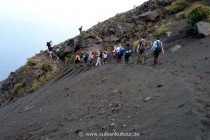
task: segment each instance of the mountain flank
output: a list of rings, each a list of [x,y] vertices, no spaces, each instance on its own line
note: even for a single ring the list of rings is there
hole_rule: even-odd
[[[157,140],[168,139],[172,139],[208,140],[210,136],[210,102],[209,98],[210,86],[210,47],[209,2],[205,0],[150,0],[142,5],[124,13],[120,13],[111,18],[99,23],[86,31],[82,31],[80,35],[74,37],[54,46],[54,50],[59,47],[62,49],[60,60],[50,59],[46,51],[43,51],[28,60],[27,64],[16,71],[11,73],[9,77],[0,83],[1,106],[0,111],[0,139],[10,140],[11,139],[153,139]],[[94,52],[106,50],[111,52],[116,44],[130,44],[135,51],[142,37],[147,43],[145,60],[146,64],[142,65],[137,63],[138,55],[134,53],[133,57],[133,63],[114,63],[112,60],[112,54],[106,64],[100,66],[88,65],[75,66],[74,61],[75,55],[79,52]],[[150,54],[152,44],[156,37],[160,37],[165,50],[165,55],[161,54],[156,67],[151,66],[154,60]],[[104,136],[87,136],[87,133],[107,133],[129,133],[136,134],[139,136],[112,137]]]

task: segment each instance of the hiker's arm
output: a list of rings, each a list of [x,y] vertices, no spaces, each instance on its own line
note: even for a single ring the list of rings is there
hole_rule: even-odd
[[[164,51],[164,50],[163,46],[161,47],[162,51],[162,54],[166,53]]]
[[[138,45],[137,48],[136,52],[139,53],[139,49],[140,45]]]

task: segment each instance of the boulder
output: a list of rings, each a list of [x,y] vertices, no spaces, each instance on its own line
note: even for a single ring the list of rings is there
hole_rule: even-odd
[[[64,48],[64,53],[74,52],[72,51],[74,51],[74,47],[66,46]]]
[[[140,16],[134,16],[132,17],[135,23],[135,24],[140,25],[145,25],[147,23],[145,21],[140,18],[138,17]]]
[[[201,22],[196,23],[196,27],[198,34],[199,34],[205,37],[210,35],[210,24],[206,22],[201,21]]]
[[[121,39],[113,35],[111,35],[110,38],[110,42],[115,42]]]
[[[135,25],[132,23],[126,23],[125,26],[127,28],[135,28]]]
[[[115,30],[112,26],[112,28],[110,28],[105,32],[108,32],[110,34],[115,34]]]
[[[123,27],[121,26],[123,25],[117,25],[114,30],[114,33],[117,35],[123,34],[125,31]]]
[[[171,0],[158,0],[159,4],[163,5],[164,6],[165,6],[171,3],[173,1]]]
[[[149,21],[154,21],[159,17],[160,13],[157,11],[148,11],[144,13],[140,15],[139,14],[139,18],[146,22]]]
[[[170,53],[174,53],[178,50],[182,48],[180,45],[175,45],[174,47],[170,48]]]
[[[109,36],[111,37],[107,37],[102,40],[105,42],[115,42],[121,39],[113,35]]]
[[[102,40],[105,42],[110,42],[110,38],[108,37],[107,37]]]

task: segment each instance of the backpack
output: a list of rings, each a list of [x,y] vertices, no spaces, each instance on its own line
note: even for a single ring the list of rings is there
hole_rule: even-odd
[[[157,45],[156,43],[155,51],[157,52],[161,52],[162,51],[161,46],[161,42],[157,41],[156,41]]]
[[[51,46],[50,42],[47,42],[46,46],[49,46],[47,47]]]
[[[143,42],[139,47],[139,51],[145,51],[145,44]]]
[[[100,52],[99,57],[102,58],[103,57],[102,52]]]
[[[88,54],[85,54],[84,56],[84,60],[88,60],[89,57]]]
[[[119,54],[123,55],[124,54],[124,50],[125,49],[121,48],[120,47]]]

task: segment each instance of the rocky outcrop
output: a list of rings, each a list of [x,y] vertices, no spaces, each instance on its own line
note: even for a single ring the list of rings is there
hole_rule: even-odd
[[[159,4],[160,4],[164,6],[171,4],[171,2],[174,0],[158,0]]]
[[[116,42],[120,40],[121,39],[113,35],[109,36],[111,37],[106,37],[104,40],[104,42],[109,42],[107,43]]]
[[[210,35],[210,24],[202,21],[197,23],[196,22],[196,27],[198,34],[205,37]]]
[[[154,21],[159,17],[160,13],[157,11],[147,11],[147,12],[140,15],[139,14],[139,18],[146,22],[149,21]]]
[[[142,14],[135,16],[133,16],[133,19],[137,25],[138,24],[145,25],[147,22],[154,21],[160,16],[160,12],[156,10],[154,11],[148,11]]]

